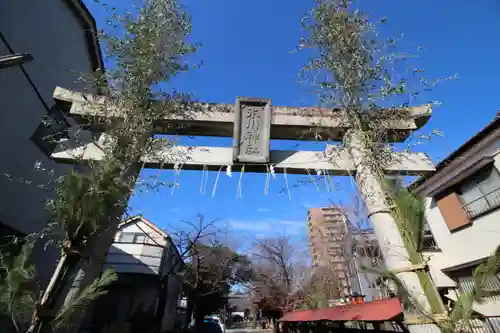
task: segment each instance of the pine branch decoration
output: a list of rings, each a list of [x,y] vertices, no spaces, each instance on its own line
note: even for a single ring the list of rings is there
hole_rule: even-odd
[[[77,296],[71,299],[71,301],[63,305],[63,306],[57,314],[52,323],[54,331],[56,331],[64,327],[68,327],[75,316],[80,315],[83,311],[78,311],[86,308],[90,305],[92,301],[96,300],[107,293],[107,287],[117,280],[117,275],[112,269],[107,269],[100,277],[96,279],[88,286],[79,292]]]

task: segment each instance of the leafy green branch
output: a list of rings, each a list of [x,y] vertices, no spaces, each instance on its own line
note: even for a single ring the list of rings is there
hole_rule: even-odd
[[[56,331],[62,328],[70,326],[75,317],[84,315],[86,309],[91,303],[107,293],[106,289],[114,282],[117,280],[117,275],[112,269],[106,269],[99,278],[95,279],[92,283],[81,290],[79,292],[71,301],[64,304],[53,319],[52,324],[53,329]]]

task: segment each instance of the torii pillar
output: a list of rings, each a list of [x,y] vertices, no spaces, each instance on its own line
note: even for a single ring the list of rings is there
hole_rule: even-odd
[[[308,174],[314,170],[321,170],[332,175],[355,175],[359,190],[365,202],[387,268],[396,273],[418,304],[430,314],[431,308],[417,275],[411,268],[412,264],[400,233],[388,207],[381,181],[373,169],[363,162],[366,156],[359,135],[348,124],[345,112],[337,109],[285,107],[273,106],[269,99],[238,98],[234,105],[226,104],[193,103],[178,106],[190,116],[168,116],[156,124],[156,134],[166,134],[233,137],[233,147],[169,147],[146,156],[141,161],[146,168],[172,168],[180,166],[188,170],[218,170],[228,165],[235,171],[244,165],[246,172],[268,172],[270,165],[278,173]],[[107,105],[104,99],[88,96],[57,87],[53,97],[62,110],[77,121],[84,121],[90,116],[94,117],[92,123],[100,131],[107,130],[101,126],[110,122],[101,121],[105,117],[120,118],[120,111]],[[78,142],[71,137],[61,141],[51,156],[57,161],[67,163],[89,160],[100,160],[105,155],[101,148],[106,146],[108,137],[104,132],[96,141]],[[387,174],[415,175],[436,170],[429,158],[423,153],[393,153],[392,161],[381,166]],[[431,115],[431,108],[427,105],[405,109],[407,117],[389,122],[386,129],[393,141],[404,141],[412,131],[424,125]],[[270,151],[269,144],[271,139],[316,140],[322,136],[327,139],[340,141],[347,135],[346,149],[328,145],[325,152],[305,151]],[[437,325],[417,323],[409,327],[411,332],[439,332]],[[105,114],[103,108],[109,110]]]

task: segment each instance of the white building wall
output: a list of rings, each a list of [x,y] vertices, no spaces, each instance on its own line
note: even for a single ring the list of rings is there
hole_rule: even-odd
[[[160,274],[160,268],[162,264],[162,258],[166,242],[163,236],[143,222],[137,221],[120,229],[115,238],[115,242],[109,249],[106,262],[105,267],[112,267],[117,273],[123,273]],[[117,243],[121,233],[144,233],[152,239],[151,244]]]
[[[426,218],[438,247],[442,252],[426,252],[425,255],[430,258],[430,265],[433,272],[456,266],[474,262],[489,257],[500,243],[500,222],[500,209],[495,210],[487,214],[474,219],[470,225],[453,232],[450,231],[434,199],[427,197],[426,204]],[[452,283],[450,279],[438,277],[436,283],[441,286],[448,286]],[[500,170],[500,154],[497,152],[493,154],[495,166]]]
[[[173,330],[177,319],[177,309],[181,287],[181,281],[176,271],[172,269],[172,265],[179,264],[179,256],[173,244],[167,240],[164,236],[144,222],[139,218],[134,222],[126,225],[120,229],[115,238],[115,242],[110,248],[107,257],[107,261],[104,267],[107,268],[111,267],[118,273],[125,273],[155,275],[160,275],[157,281],[159,286],[165,274],[169,274],[166,293],[166,302],[162,322],[162,330],[165,331]],[[161,296],[162,288],[150,288],[146,285],[142,286],[137,285],[136,288],[140,288],[141,292],[134,294],[134,303],[151,306],[158,303]],[[119,243],[121,233],[129,233],[146,234],[153,240],[146,242],[150,244]],[[138,299],[136,294],[140,294]]]
[[[46,113],[45,109],[19,68],[19,66],[0,70],[0,109],[2,113],[2,120],[0,124],[0,156],[4,157],[0,164],[0,222],[5,224],[25,234],[39,231],[46,226],[48,215],[45,209],[45,202],[53,194],[35,185],[47,185],[47,177],[45,172],[35,172],[34,163],[41,160],[43,168],[55,171],[55,176],[62,175],[68,170],[68,166],[59,165],[50,160],[46,156],[30,139]],[[67,0],[47,0],[41,1],[18,0],[14,1],[0,1],[0,31],[16,53],[27,52],[33,56],[34,60],[24,66],[48,106],[53,106],[52,92],[56,86],[71,88],[79,88],[74,82],[80,72],[87,72],[93,71],[83,29],[77,18],[67,5]],[[35,262],[43,263],[37,266],[40,279],[43,285],[51,275],[56,264],[57,251],[44,251],[40,248],[34,251]],[[31,182],[28,186],[8,179],[5,174]],[[5,55],[10,53],[4,43],[0,40],[0,54]]]
[[[121,232],[134,233],[139,233],[143,232],[153,239],[155,244],[159,246],[165,246],[166,242],[165,238],[155,230],[148,225],[149,224],[142,222],[144,221],[140,221],[136,223],[132,223],[126,226],[120,230]],[[117,233],[115,237],[115,241],[118,240],[119,234]]]
[[[491,212],[473,219],[471,224],[455,231],[450,231],[434,199],[429,196],[426,200],[426,210],[425,215],[439,251],[423,252],[424,257],[429,259],[430,272],[437,287],[455,287],[456,283],[443,271],[454,267],[471,265],[490,256],[500,243],[500,208]],[[420,194],[430,193],[432,196],[449,186],[467,178],[482,167],[488,161],[493,161],[496,168],[500,171],[500,136],[498,132],[489,138],[489,143],[466,153],[459,159],[461,163],[450,171],[439,177],[433,182],[429,182]],[[485,300],[484,304],[476,304],[475,309],[486,315],[500,315],[500,302],[492,300]],[[452,291],[449,295],[453,295]]]

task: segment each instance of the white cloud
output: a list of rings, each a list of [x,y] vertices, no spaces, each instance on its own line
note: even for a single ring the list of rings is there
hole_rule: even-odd
[[[304,204],[303,202],[301,206],[307,208],[314,208],[319,207],[321,206],[316,203],[306,202]]]
[[[270,231],[271,229],[270,225],[266,222],[260,221],[245,221],[233,220],[229,222],[229,224],[232,228],[236,230],[255,231]]]
[[[283,220],[279,220],[280,225],[281,224],[296,227],[305,225],[303,221],[295,221]]]
[[[242,220],[233,220],[229,221],[229,226],[236,231],[259,232],[257,233],[262,234],[285,233],[291,235],[296,235],[300,233],[305,230],[305,221],[284,220],[276,219],[267,219],[263,220],[254,221]]]

